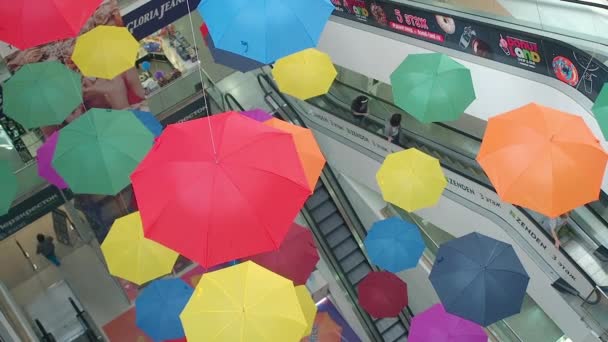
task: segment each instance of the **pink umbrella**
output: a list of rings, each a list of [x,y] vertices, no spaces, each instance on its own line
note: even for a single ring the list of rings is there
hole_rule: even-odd
[[[246,116],[252,119],[260,122],[264,122],[272,118],[272,116],[264,110],[255,108],[257,109],[255,109],[250,110],[246,111],[242,111],[241,114]]]
[[[488,337],[482,327],[472,322],[446,312],[441,304],[437,304],[418,315],[413,318],[411,327],[408,338],[408,342],[486,342]]]
[[[63,179],[56,171],[52,165],[52,161],[55,151],[58,139],[58,132],[55,132],[38,148],[36,157],[38,166],[38,172],[39,176],[43,178],[60,189],[64,189],[69,188],[67,184]]]

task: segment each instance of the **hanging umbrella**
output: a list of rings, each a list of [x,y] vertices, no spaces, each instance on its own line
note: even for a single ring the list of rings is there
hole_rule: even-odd
[[[278,274],[291,280],[297,285],[304,285],[314,270],[319,260],[318,252],[314,242],[312,233],[307,229],[297,224],[293,223],[283,242],[278,250],[256,255],[248,259]]]
[[[307,323],[307,327],[302,336],[302,337],[310,335],[312,331],[315,319],[317,312],[317,308],[306,286],[305,285],[295,286],[295,291],[301,308],[304,316]]]
[[[79,0],[77,4],[54,0],[16,0],[0,2],[0,16],[2,20],[0,27],[0,40],[12,45],[22,50],[59,40],[76,37],[86,22],[103,0]]]
[[[168,126],[159,138],[154,148],[132,174],[133,185],[142,215],[146,236],[163,244],[207,268],[229,261],[277,249],[283,240],[297,214],[310,194],[304,173],[291,135],[249,119],[236,112],[228,112],[204,118]]]
[[[319,312],[316,316],[312,331],[310,335],[302,339],[301,342],[342,342],[342,332],[343,328],[333,320],[329,313],[325,312]]]
[[[9,116],[26,128],[35,128],[62,123],[82,101],[82,92],[81,79],[79,74],[69,69],[59,62],[55,61],[46,61],[46,62],[27,64],[20,68],[3,86],[4,94],[4,112]]]
[[[131,112],[133,112],[135,115],[154,136],[157,137],[162,133],[163,127],[162,125],[151,112],[143,111],[132,109]]]
[[[185,336],[179,316],[191,297],[194,291],[186,282],[178,278],[156,280],[144,288],[139,294],[135,302],[136,318],[136,325],[150,337],[156,341],[175,339],[182,338]]]
[[[442,193],[446,186],[447,182],[438,160],[414,148],[411,148],[406,150],[390,154],[385,159],[376,175],[376,178],[382,193],[384,200],[397,206],[409,212],[435,205],[440,198]]]
[[[207,25],[216,47],[268,64],[283,57],[304,49],[316,46],[325,25],[333,11],[334,7],[330,0],[312,0],[306,1],[296,0],[206,0],[199,4],[198,9]]]
[[[302,100],[306,100],[318,96],[326,94],[329,90],[333,82],[337,75],[337,71],[328,55],[314,48],[310,48],[277,60],[272,70],[273,77],[277,83],[279,90],[284,93]]]
[[[16,195],[18,186],[16,177],[8,161],[4,160],[0,160],[0,189],[2,189],[0,192],[0,215],[4,215],[7,214]]]
[[[531,209],[550,217],[554,217],[592,201],[598,200],[608,156],[581,117],[534,104],[529,104],[512,111],[490,118],[484,136],[477,159],[494,186],[502,200]]]
[[[408,337],[408,342],[488,342],[488,337],[483,328],[474,323],[451,314],[447,313],[441,304],[436,304],[423,312],[418,314],[413,318]]]
[[[372,263],[379,267],[394,273],[416,267],[425,247],[424,241],[423,241],[417,226],[413,224],[396,217],[392,217],[381,221],[375,222],[372,226],[364,241],[364,245]]]
[[[307,325],[292,282],[250,261],[213,272],[204,274],[196,288],[194,294],[180,316],[188,341],[224,342],[235,341],[272,341],[291,342],[299,341],[303,335]]]
[[[124,27],[110,26],[100,25],[79,37],[76,42],[72,56],[72,60],[78,67],[83,75],[89,77],[96,77],[106,79],[112,79],[129,69],[134,68],[139,49],[139,44],[128,30]]]
[[[477,323],[483,326],[487,326],[495,322],[520,312],[529,279],[527,274],[511,245],[496,240],[478,233],[472,233],[445,243],[440,246],[429,278],[447,312]]]
[[[61,176],[57,173],[52,164],[52,160],[54,155],[58,139],[58,132],[55,132],[38,148],[36,156],[38,171],[38,175],[46,180],[60,189],[66,189],[68,186]]]
[[[605,140],[608,140],[608,86],[605,85],[608,83],[605,83],[596,99],[592,109],[591,109],[598,123],[603,135]]]
[[[272,119],[272,116],[267,112],[261,109],[257,108],[256,109],[252,109],[247,111],[242,111],[241,114],[259,122],[264,122],[268,120]]]
[[[214,62],[244,73],[260,68],[265,65],[257,61],[229,51],[216,48],[212,38],[208,35],[205,39],[206,44],[212,57]]]
[[[129,176],[151,147],[153,142],[153,135],[135,116],[132,112],[93,108],[61,130],[52,164],[56,170],[63,178],[74,193],[114,195],[129,185]]]
[[[376,318],[396,317],[408,305],[407,284],[391,272],[380,271],[382,272],[370,272],[361,282],[358,286],[359,305],[371,315]]]
[[[476,97],[469,69],[445,55],[438,53],[431,53],[427,54],[410,54],[390,76],[395,104],[422,122],[427,123],[439,121],[451,121],[459,118]]]
[[[143,234],[143,229],[139,212],[136,212],[117,219],[112,226],[107,236],[101,245],[101,249],[108,265],[109,271],[112,275],[122,278],[138,285],[143,284],[172,272],[173,267],[178,257],[177,253],[151,240],[145,238]]]
[[[291,124],[276,118],[265,121],[265,125],[273,127],[285,132],[292,134],[296,147],[299,156],[308,182],[309,188],[311,192],[314,191],[315,187],[325,165],[326,161],[311,130]]]

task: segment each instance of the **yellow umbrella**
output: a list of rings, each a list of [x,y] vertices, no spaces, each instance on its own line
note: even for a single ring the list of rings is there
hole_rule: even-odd
[[[129,69],[134,67],[138,53],[139,48],[139,44],[132,35],[125,27],[107,26],[101,25],[82,35],[77,39],[72,56],[72,60],[78,67],[84,76],[108,79],[112,79]]]
[[[306,328],[307,323],[301,308],[292,282],[250,261],[203,275],[193,295],[180,316],[187,340],[191,342],[229,342],[233,341],[262,342],[274,341],[295,342],[301,339]]]
[[[301,285],[295,287],[296,294],[298,298],[301,308],[307,323],[307,327],[302,337],[310,335],[312,331],[315,319],[317,312],[317,308],[308,290],[305,285]]]
[[[447,182],[438,160],[414,148],[403,151],[394,153],[387,156],[376,175],[376,178],[382,193],[384,200],[397,206],[409,212],[435,205],[439,199],[447,184]]]
[[[313,48],[309,48],[277,60],[273,67],[272,74],[281,92],[288,94],[297,98],[303,100],[322,95],[327,93],[337,75],[337,71],[328,55]]]
[[[171,272],[179,254],[161,245],[156,242],[145,238],[143,232],[143,228],[139,212],[136,212],[117,219],[112,226],[110,231],[101,246],[102,252],[108,265],[109,271],[112,275],[119,277],[134,283],[140,285],[167,274]]]

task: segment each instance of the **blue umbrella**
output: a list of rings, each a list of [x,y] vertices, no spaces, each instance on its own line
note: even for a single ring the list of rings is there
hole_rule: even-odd
[[[223,65],[233,69],[244,73],[261,67],[266,65],[255,60],[224,50],[216,48],[211,37],[207,35],[206,41],[210,52],[215,63]]]
[[[185,282],[178,278],[172,278],[152,281],[138,296],[135,302],[136,314],[136,325],[150,337],[156,341],[168,340],[181,338],[185,336],[179,316],[181,312],[189,300],[193,293],[193,289]]]
[[[511,245],[496,240],[478,233],[471,233],[460,238],[452,240],[440,246],[429,278],[447,312],[485,326],[520,312],[529,279],[527,274]]]
[[[143,123],[146,128],[152,132],[155,137],[158,137],[161,133],[163,129],[162,125],[151,112],[136,110],[131,110],[139,120]]]
[[[423,241],[417,226],[413,224],[396,217],[375,222],[364,240],[364,244],[372,263],[388,271],[395,273],[399,272],[403,270],[416,267],[425,247],[424,241]]]
[[[225,50],[268,64],[278,59],[305,49],[315,47],[322,32],[334,8],[330,0],[204,0],[199,4],[198,9],[207,25],[216,47]]]

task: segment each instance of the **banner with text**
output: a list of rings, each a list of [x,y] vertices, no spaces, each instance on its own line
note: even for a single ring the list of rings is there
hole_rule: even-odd
[[[126,27],[128,28],[136,39],[140,40],[148,36],[187,15],[191,12],[195,12],[201,0],[153,0],[146,2],[142,5],[126,13],[122,16]]]

